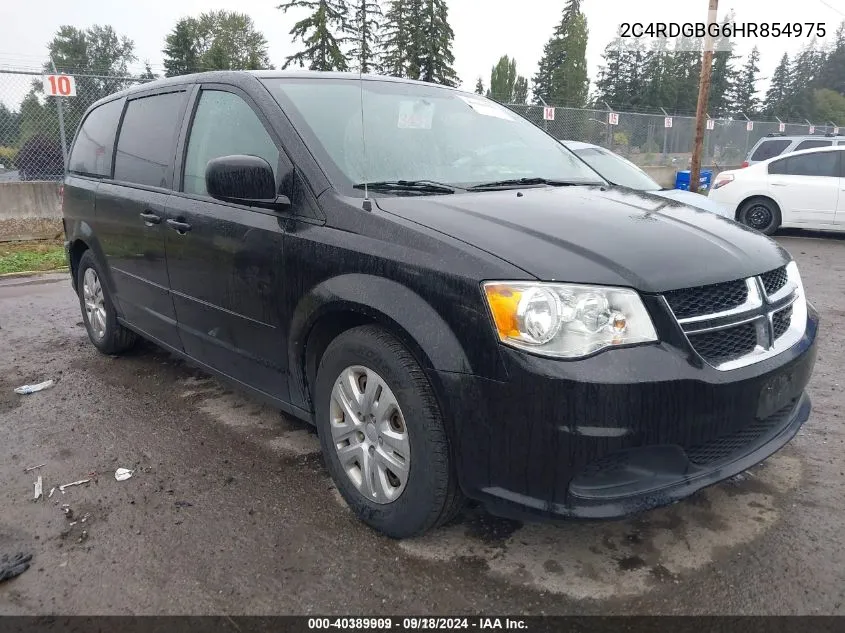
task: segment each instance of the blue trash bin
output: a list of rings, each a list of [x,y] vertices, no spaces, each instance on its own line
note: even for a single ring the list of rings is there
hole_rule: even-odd
[[[689,169],[684,171],[678,171],[676,175],[675,189],[684,190],[689,190],[690,178],[690,173]],[[699,187],[698,192],[705,192],[709,191],[712,181],[712,171],[707,170],[700,171]]]

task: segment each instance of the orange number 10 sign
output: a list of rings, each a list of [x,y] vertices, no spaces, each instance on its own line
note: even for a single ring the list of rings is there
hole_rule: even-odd
[[[46,95],[51,96],[60,96],[67,97],[76,96],[76,87],[74,77],[67,75],[43,75],[43,88]]]

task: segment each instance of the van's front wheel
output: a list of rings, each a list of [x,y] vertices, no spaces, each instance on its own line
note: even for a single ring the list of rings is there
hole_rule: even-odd
[[[457,484],[444,425],[430,384],[415,359],[397,339],[383,329],[373,326],[364,326],[347,331],[332,342],[321,359],[316,381],[315,398],[318,431],[327,468],[344,499],[361,520],[391,537],[404,538],[420,534],[447,521],[460,507],[461,496]]]

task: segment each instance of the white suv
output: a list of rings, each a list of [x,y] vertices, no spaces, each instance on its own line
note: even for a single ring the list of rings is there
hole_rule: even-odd
[[[746,167],[790,152],[819,148],[836,146],[841,145],[845,146],[845,137],[830,135],[823,136],[819,135],[801,135],[769,134],[758,141],[752,148],[742,166]]]
[[[780,227],[790,227],[845,231],[845,145],[793,152],[757,163],[747,168],[722,172],[716,176],[709,198],[726,205],[734,212],[736,220],[770,236]]]

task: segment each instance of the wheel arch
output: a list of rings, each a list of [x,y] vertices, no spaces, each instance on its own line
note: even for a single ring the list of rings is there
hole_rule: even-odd
[[[774,206],[780,217],[781,223],[783,220],[783,216],[781,207],[777,200],[773,196],[768,193],[754,193],[745,196],[736,207],[734,220],[739,221],[739,215],[741,211],[750,201],[759,199],[760,200],[765,200],[769,202]]]
[[[320,359],[331,341],[348,329],[367,324],[380,325],[397,337],[408,349],[423,368],[466,373],[471,372],[470,363],[456,335],[435,309],[419,295],[400,283],[383,278],[364,274],[345,274],[322,282],[300,300],[293,314],[288,340],[290,383],[290,396],[293,404],[309,411],[314,411],[311,393]]]

